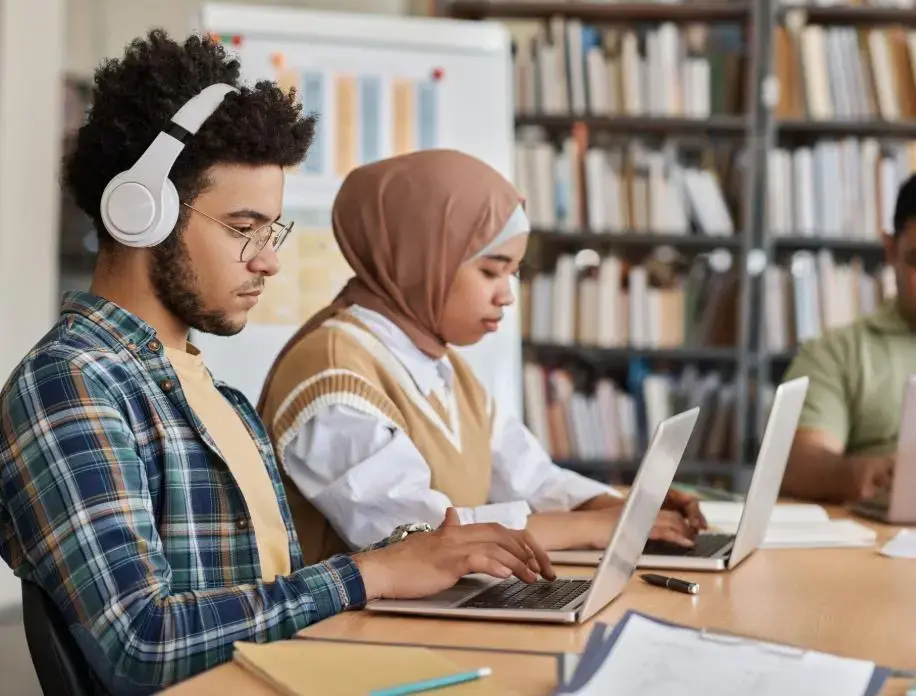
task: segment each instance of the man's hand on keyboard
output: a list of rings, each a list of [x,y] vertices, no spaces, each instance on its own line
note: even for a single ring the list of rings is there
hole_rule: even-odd
[[[686,519],[687,523],[693,530],[698,531],[707,529],[708,525],[699,505],[699,500],[693,496],[674,489],[670,489],[661,508],[665,510],[671,510],[679,513]]]
[[[527,530],[512,530],[497,524],[481,524],[461,525],[455,510],[450,507],[443,523],[436,531],[411,534],[403,541],[375,550],[357,554],[353,556],[362,574],[368,600],[383,598],[396,599],[422,598],[449,588],[463,576],[473,573],[484,573],[504,579],[514,575],[524,582],[533,583],[540,575],[549,580],[556,577],[546,553]]]

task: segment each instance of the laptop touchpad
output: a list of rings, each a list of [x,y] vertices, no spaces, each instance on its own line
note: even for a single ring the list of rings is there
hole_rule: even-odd
[[[464,600],[468,597],[482,590],[499,580],[485,575],[473,575],[462,578],[457,584],[450,588],[434,595],[427,597],[422,600],[425,603],[433,603],[440,606],[451,606]]]

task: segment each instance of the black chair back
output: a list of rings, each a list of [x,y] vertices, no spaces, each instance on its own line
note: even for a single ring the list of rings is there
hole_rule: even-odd
[[[29,650],[44,696],[93,696],[97,693],[89,667],[56,606],[40,586],[27,580],[22,580],[22,593],[23,622]]]

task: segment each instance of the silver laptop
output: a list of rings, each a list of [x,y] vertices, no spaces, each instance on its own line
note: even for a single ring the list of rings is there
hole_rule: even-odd
[[[644,456],[632,488],[594,578],[559,578],[553,582],[541,580],[528,584],[514,578],[502,580],[485,575],[469,575],[447,591],[419,600],[375,600],[365,607],[370,611],[443,617],[541,622],[569,624],[585,622],[619,596],[630,578],[666,495],[695,425],[699,409],[695,408],[672,417],[660,423]]]
[[[809,385],[809,377],[801,377],[778,385],[764,432],[752,478],[736,533],[732,535],[712,532],[703,532],[697,535],[695,546],[688,549],[666,542],[652,540],[648,541],[638,564],[640,568],[666,568],[692,570],[724,570],[734,568],[759,547],[764,540],[771,516],[778,497],[788,458]]]
[[[808,388],[808,377],[802,377],[782,384],[777,388],[737,531],[736,535],[715,533],[711,531],[698,533],[694,547],[686,548],[666,542],[649,540],[638,563],[639,568],[657,568],[718,571],[734,568],[762,543],[781,485],[789,453]],[[600,552],[576,550],[551,552],[551,560],[556,563],[595,565],[600,561]]]
[[[910,375],[907,380],[901,413],[895,465],[890,490],[868,500],[859,501],[848,506],[855,514],[889,524],[902,525],[916,524],[916,375]]]

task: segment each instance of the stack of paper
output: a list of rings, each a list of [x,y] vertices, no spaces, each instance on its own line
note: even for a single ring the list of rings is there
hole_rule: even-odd
[[[803,694],[807,696],[872,696],[878,694],[889,674],[888,670],[876,667],[874,663],[764,642],[732,635],[710,633],[668,623],[634,612],[628,612],[612,631],[602,624],[596,626],[569,679],[560,685],[555,696],[605,696],[610,693],[625,696],[667,696],[674,694],[713,696],[733,696],[738,693],[759,696],[784,696],[788,694]]]
[[[240,642],[235,644],[234,661],[265,682],[282,696],[350,696],[354,694],[368,694],[374,691],[424,680],[444,677],[467,671],[433,651],[425,648],[353,643],[309,639],[284,641],[268,644]],[[503,684],[497,684],[493,676],[451,687],[458,694],[512,694]]]
[[[810,504],[779,504],[774,507],[761,548],[869,547],[874,545],[877,536],[874,530],[849,519],[830,519],[825,508]],[[700,507],[712,530],[735,535],[744,506],[743,503],[716,501],[700,501]]]

